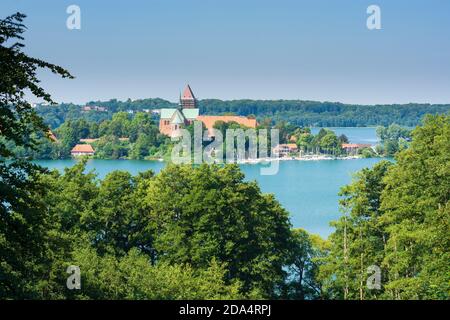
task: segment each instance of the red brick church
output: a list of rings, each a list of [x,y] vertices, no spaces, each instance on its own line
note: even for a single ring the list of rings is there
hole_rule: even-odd
[[[232,121],[247,127],[250,128],[256,128],[257,124],[256,119],[251,119],[241,116],[215,116],[199,115],[199,110],[197,107],[197,100],[192,90],[188,84],[180,97],[179,108],[167,108],[161,109],[159,128],[160,132],[171,137],[175,137],[180,135],[180,129],[191,124],[195,120],[202,121],[206,128],[211,131],[216,121],[230,122]]]

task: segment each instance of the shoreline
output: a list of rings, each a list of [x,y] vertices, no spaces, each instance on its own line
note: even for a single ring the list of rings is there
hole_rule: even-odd
[[[238,161],[235,163],[240,164],[256,164],[265,162],[282,161],[315,161],[336,160],[347,160],[362,159],[364,158],[358,155],[353,156],[337,157],[330,156],[324,155],[310,155],[308,156],[289,157],[273,158],[248,159]],[[376,158],[378,157],[374,157],[372,158]]]
[[[293,157],[287,157],[273,158],[269,157],[265,158],[249,159],[239,160],[232,163],[239,164],[255,164],[267,162],[280,161],[315,161],[338,160],[346,160],[365,159],[359,155],[352,156],[336,157],[324,155],[309,155],[311,156]],[[115,159],[104,159],[91,157],[87,157],[88,160],[116,161],[138,161],[161,162],[170,162],[163,158],[143,159],[127,159],[123,158]],[[50,161],[79,160],[84,157],[70,157],[72,158],[56,159],[32,159],[32,161]],[[379,157],[368,157],[371,158],[381,158]]]

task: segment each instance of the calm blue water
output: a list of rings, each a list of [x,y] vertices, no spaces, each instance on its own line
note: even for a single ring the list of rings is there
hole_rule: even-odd
[[[333,231],[328,222],[339,218],[338,201],[338,193],[340,188],[350,182],[353,173],[365,167],[370,167],[382,159],[372,159],[336,160],[308,161],[281,161],[278,174],[271,176],[264,176],[260,175],[261,164],[246,164],[241,166],[247,180],[257,180],[263,192],[273,193],[280,202],[290,213],[293,226],[303,228],[310,232],[326,237]],[[113,170],[126,170],[133,174],[150,169],[158,173],[166,164],[162,162],[138,160],[89,160],[87,164],[87,170],[95,170],[100,179]],[[36,162],[43,166],[60,170],[75,164],[77,160],[41,160]]]
[[[327,129],[334,131],[338,135],[345,134],[348,138],[351,143],[373,144],[374,146],[378,141],[376,134],[376,127],[339,127],[335,128],[331,127]],[[310,129],[313,134],[317,134],[321,128],[314,127]]]

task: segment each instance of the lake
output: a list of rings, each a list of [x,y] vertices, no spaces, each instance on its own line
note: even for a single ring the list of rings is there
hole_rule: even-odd
[[[372,145],[376,144],[379,140],[376,134],[376,127],[330,127],[329,129],[335,132],[338,136],[342,134],[346,135],[350,143],[372,144]],[[321,128],[315,127],[311,127],[311,134],[317,134]]]
[[[370,159],[334,160],[308,161],[280,161],[279,171],[276,175],[270,176],[259,175],[262,164],[244,164],[240,166],[245,174],[247,180],[257,180],[263,192],[273,193],[280,202],[290,213],[293,226],[303,228],[310,232],[326,237],[331,233],[332,229],[329,225],[330,221],[336,220],[340,216],[338,204],[338,193],[341,187],[351,182],[352,175],[363,168],[372,166],[382,160],[378,158]],[[95,170],[99,178],[103,178],[107,174],[114,170],[125,170],[135,175],[139,172],[151,169],[155,172],[159,172],[166,164],[162,162],[139,160],[97,160],[92,159],[87,162],[87,170]],[[374,127],[365,128],[329,128],[339,134],[345,134],[352,143],[366,143],[375,144],[377,139]],[[74,165],[77,160],[70,159],[68,160],[40,160],[35,162],[45,167],[57,169],[61,171],[66,167]],[[321,128],[312,128],[312,133],[317,133]]]
[[[263,192],[273,193],[280,202],[290,213],[293,226],[303,228],[312,233],[316,233],[326,238],[332,231],[329,222],[339,217],[338,202],[338,193],[341,187],[349,183],[353,173],[365,167],[370,167],[382,159],[376,158],[370,159],[334,160],[308,161],[280,161],[279,170],[277,174],[270,176],[259,175],[262,164],[244,164],[240,166],[245,174],[247,180],[257,180]],[[166,164],[162,162],[139,160],[102,160],[90,159],[87,164],[87,170],[95,170],[99,178],[103,178],[107,174],[114,170],[124,170],[133,174],[150,169],[158,173]],[[35,162],[43,166],[60,170],[75,164],[77,160],[39,160]]]

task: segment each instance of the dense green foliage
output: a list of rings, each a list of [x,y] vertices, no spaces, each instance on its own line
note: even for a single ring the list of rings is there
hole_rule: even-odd
[[[403,105],[351,105],[334,102],[323,102],[292,100],[240,100],[224,101],[212,99],[210,100],[202,100],[199,102],[200,112],[208,114],[233,113],[239,115],[256,115],[257,119],[271,118],[273,122],[288,121],[293,124],[299,126],[334,127],[345,127],[368,126],[382,125],[386,126],[392,123],[397,123],[404,126],[413,126],[417,125],[425,114],[442,114],[450,111],[450,105],[411,104]]]
[[[271,195],[262,195],[255,182],[243,182],[244,176],[236,165],[223,167],[203,165],[193,170],[189,167],[168,167],[150,184],[146,198],[148,206],[152,208],[151,216],[159,226],[158,237],[155,241],[155,248],[163,252],[161,259],[170,263],[183,262],[197,267],[207,264],[212,257],[227,265],[229,279],[240,279],[245,292],[259,290],[266,296],[272,296],[276,290],[276,285],[282,283],[285,274],[282,268],[285,264],[289,245],[290,233],[288,214]],[[175,195],[172,190],[177,190]]]
[[[96,151],[96,157],[105,159],[115,159],[122,158],[135,159],[156,158],[161,158],[169,152],[170,148],[170,138],[159,133],[159,128],[151,116],[145,113],[138,113],[133,116],[124,112],[120,112],[113,115],[112,119],[101,122],[98,126],[98,130],[89,135],[90,138],[101,138],[92,145]]]
[[[85,161],[73,167],[66,169],[63,175],[55,171],[38,175],[34,180],[41,188],[29,191],[32,203],[39,204],[33,213],[43,217],[44,224],[35,227],[43,234],[38,240],[34,234],[30,235],[44,247],[43,260],[36,259],[29,266],[39,271],[38,279],[22,273],[19,281],[13,276],[17,270],[11,268],[11,274],[4,274],[0,281],[1,288],[12,288],[16,291],[0,291],[1,298],[81,298],[104,299],[155,299],[272,298],[287,297],[308,298],[321,296],[313,279],[316,268],[310,261],[318,254],[313,242],[305,232],[302,238],[291,231],[288,214],[271,195],[262,194],[255,182],[244,182],[243,175],[235,164],[222,167],[205,165],[196,168],[170,165],[155,177],[151,171],[132,176],[126,172],[114,171],[99,182],[93,173],[85,173]],[[80,266],[82,278],[82,290],[69,291],[66,287],[66,268],[70,265]],[[302,279],[290,279],[285,269],[292,265],[299,266],[301,260],[305,265],[304,274],[297,269],[297,275],[302,274]],[[16,246],[9,249],[7,257],[17,258],[21,248]]]
[[[403,150],[407,148],[411,139],[411,130],[402,127],[396,124],[392,124],[386,128],[381,126],[376,128],[377,135],[380,140],[380,143],[377,147],[377,152],[386,156],[393,156],[399,151]]]
[[[378,220],[381,215],[380,208],[380,196],[385,185],[382,180],[392,163],[384,161],[377,164],[371,169],[364,169],[356,175],[356,180],[350,185],[343,188],[341,194],[344,198],[340,201],[344,216],[332,224],[336,229],[329,239],[332,245],[329,255],[325,258],[325,262],[320,271],[320,278],[330,298],[347,299],[367,299],[371,297],[375,298],[379,291],[367,290],[366,281],[368,276],[367,268],[372,265],[381,266],[383,256],[378,253],[383,250],[386,239],[386,233],[380,225]]]
[[[448,262],[450,258],[450,192],[450,116],[429,116],[424,120],[424,125],[413,130],[411,147],[397,154],[395,165],[383,161],[370,169],[366,169],[359,173],[353,183],[342,190],[343,199],[341,203],[344,214],[340,220],[334,223],[336,230],[330,238],[332,244],[330,253],[321,269],[321,278],[331,297],[351,299],[373,299],[377,298],[398,299],[448,299],[450,290],[450,270]],[[367,268],[373,264],[381,269],[382,286],[380,290],[368,290],[365,281],[368,277]]]
[[[35,287],[41,286],[40,278],[45,271],[44,265],[49,262],[49,257],[46,253],[52,242],[47,233],[52,222],[45,213],[43,202],[34,200],[44,192],[35,178],[42,169],[27,162],[21,161],[13,161],[7,164],[3,159],[14,156],[13,152],[8,146],[12,143],[18,146],[34,149],[36,145],[36,140],[32,134],[39,131],[42,136],[46,134],[47,129],[42,120],[35,112],[25,98],[25,92],[29,91],[37,97],[51,103],[51,98],[40,85],[36,75],[37,70],[46,69],[63,77],[71,77],[67,71],[55,65],[27,56],[22,50],[23,45],[20,43],[25,27],[22,23],[25,16],[19,13],[0,21],[0,100],[0,257],[0,297],[23,297],[29,294],[28,282],[33,282]]]
[[[329,254],[330,242],[321,238],[316,235],[312,235],[302,229],[294,229],[292,238],[293,244],[290,253],[290,259],[291,263],[288,268],[290,279],[283,287],[284,293],[282,298],[291,299],[309,299],[323,299],[328,297],[328,295],[319,279],[319,272],[325,257]]]

